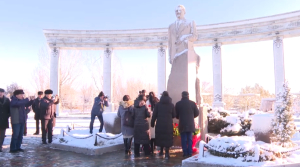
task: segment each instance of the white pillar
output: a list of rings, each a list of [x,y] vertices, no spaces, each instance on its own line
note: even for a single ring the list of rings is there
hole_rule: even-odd
[[[104,50],[103,63],[103,91],[105,95],[109,97],[109,100],[110,106],[106,108],[106,111],[110,112],[114,111],[114,106],[112,102],[114,97],[113,96],[113,80],[112,76],[113,70],[113,50],[110,48],[106,48],[108,49]]]
[[[215,107],[224,107],[225,103],[223,101],[222,82],[222,62],[221,47],[221,43],[215,43],[215,44],[212,48],[212,52],[213,70],[213,102],[212,106]]]
[[[167,90],[166,75],[166,47],[163,47],[163,46],[158,49],[157,64],[157,90],[158,92],[157,97],[159,97],[159,96],[162,92]]]
[[[59,87],[60,71],[59,73],[60,65],[60,49],[56,47],[52,47],[54,48],[51,48],[50,57],[50,89],[53,90],[53,95],[59,95]],[[59,116],[59,105],[57,105],[56,112],[57,116]]]
[[[283,88],[283,85],[285,81],[285,74],[284,57],[283,42],[283,38],[281,37],[276,37],[273,41],[273,47],[274,65],[275,83],[275,93],[277,101],[280,101],[280,99],[278,99]]]

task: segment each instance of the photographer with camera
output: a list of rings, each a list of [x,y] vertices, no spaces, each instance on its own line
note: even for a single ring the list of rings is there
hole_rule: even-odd
[[[105,109],[105,105],[107,107],[109,106],[108,101],[108,97],[104,95],[105,94],[101,91],[97,97],[95,97],[93,107],[91,113],[90,131],[90,134],[94,133],[93,132],[93,126],[96,115],[97,116],[101,124],[100,127],[99,132],[102,132],[104,123],[103,122],[103,117],[102,113],[103,113]]]
[[[48,133],[48,143],[52,143],[52,136],[53,130],[52,132],[53,127],[53,123],[56,111],[56,105],[59,104],[59,99],[57,94],[54,98],[53,95],[52,97],[53,91],[49,89],[47,90],[45,90],[44,95],[45,93],[45,97],[41,100],[40,105],[40,115],[42,127],[42,140],[43,144],[47,144],[46,141],[46,133]]]

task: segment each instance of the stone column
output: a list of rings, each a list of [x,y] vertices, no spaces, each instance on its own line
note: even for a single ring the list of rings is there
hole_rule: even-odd
[[[162,92],[167,90],[166,75],[166,47],[162,46],[158,49],[157,64],[157,88],[158,86],[157,93],[157,97],[159,97],[159,96]]]
[[[212,48],[212,52],[213,70],[213,102],[212,106],[215,107],[224,107],[225,103],[223,101],[222,82],[222,62],[221,47],[221,43],[215,43],[215,44]]]
[[[104,50],[103,63],[103,91],[105,95],[109,97],[109,102],[110,106],[106,108],[106,111],[110,112],[114,111],[114,107],[113,103],[111,103],[113,100],[113,81],[112,76],[113,68],[112,70],[113,62],[113,50],[110,48],[106,48],[106,50]]]
[[[281,100],[279,99],[278,98],[283,88],[283,85],[285,81],[285,74],[284,57],[283,42],[283,38],[278,36],[273,41],[273,47],[274,65],[275,83],[275,90],[276,100],[279,101]]]
[[[59,95],[60,91],[59,89],[60,77],[60,49],[56,47],[52,47],[54,48],[51,48],[50,57],[50,89],[53,90],[53,95]],[[57,105],[56,113],[58,117],[59,115],[59,105]]]

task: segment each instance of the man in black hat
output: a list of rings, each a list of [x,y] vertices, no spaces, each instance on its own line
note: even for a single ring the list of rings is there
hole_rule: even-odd
[[[182,92],[182,97],[181,101],[177,102],[175,106],[176,114],[176,118],[179,119],[179,130],[181,137],[181,142],[182,146],[183,154],[184,157],[191,156],[192,154],[192,134],[195,130],[195,126],[194,119],[195,118],[199,115],[199,111],[194,101],[189,100],[189,94],[186,90]]]
[[[56,105],[59,104],[59,99],[57,94],[55,97],[52,96],[53,92],[51,89],[49,89],[44,91],[45,95],[43,99],[41,100],[40,105],[40,115],[42,127],[42,140],[43,144],[47,144],[46,141],[46,134],[48,131],[48,143],[52,143],[52,138],[53,120],[55,115],[56,109]]]
[[[34,135],[39,135],[40,130],[39,130],[40,110],[40,104],[43,94],[43,92],[42,91],[38,91],[38,97],[35,99],[33,104],[32,105],[33,112],[35,113],[34,118],[36,121],[36,133],[35,131]]]
[[[9,119],[8,121],[10,114],[10,101],[9,99],[5,97],[4,92],[5,94],[5,90],[1,88],[0,89],[0,121],[0,152],[2,152],[2,146],[4,141],[6,129],[9,128]]]
[[[10,107],[11,121],[13,133],[12,135],[10,147],[10,152],[13,153],[20,152],[18,151],[25,152],[23,151],[25,150],[21,149],[21,145],[23,137],[24,131],[24,127],[27,120],[27,114],[26,107],[28,107],[32,105],[34,98],[35,97],[30,97],[30,101],[28,98],[24,99],[24,92],[22,89],[18,89],[13,92],[13,95],[11,99]]]

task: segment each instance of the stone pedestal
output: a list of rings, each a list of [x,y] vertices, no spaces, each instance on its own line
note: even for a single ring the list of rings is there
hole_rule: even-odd
[[[200,131],[201,135],[201,140],[205,141],[205,137],[208,132],[208,126],[207,111],[207,107],[200,107],[199,122]]]
[[[216,43],[212,48],[212,53],[213,71],[213,93],[214,97],[212,106],[215,107],[224,107],[225,103],[223,101],[222,81],[222,64],[221,49],[221,45],[220,43]]]
[[[196,80],[196,60],[197,56],[193,48],[193,46],[192,42],[188,42],[188,47],[187,51],[176,57],[173,61],[170,75],[168,81],[167,91],[168,91],[174,105],[175,104],[181,100],[181,94],[184,90],[189,92],[190,101],[191,100],[196,102],[196,90],[195,86]]]
[[[103,63],[103,91],[105,95],[109,97],[109,101],[110,103],[113,99],[113,82],[112,75],[113,69],[112,71],[113,63],[113,50],[110,48],[106,48],[108,49],[104,50]],[[106,112],[110,112],[114,111],[114,106],[111,102],[109,107],[106,107]]]
[[[60,91],[59,90],[59,83],[60,75],[59,71],[60,67],[60,49],[56,47],[52,48],[51,47],[50,58],[50,89],[53,90],[53,95],[59,95]],[[59,116],[59,105],[55,105],[57,106],[56,111],[56,115]]]

